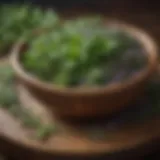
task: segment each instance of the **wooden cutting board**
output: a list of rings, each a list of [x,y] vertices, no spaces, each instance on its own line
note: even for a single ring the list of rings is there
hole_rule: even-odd
[[[160,126],[160,120],[158,116],[152,119],[139,124],[123,125],[117,128],[110,125],[109,129],[105,130],[102,128],[96,127],[94,130],[90,129],[88,134],[86,134],[86,129],[73,128],[69,126],[62,125],[55,120],[50,117],[50,113],[46,110],[42,103],[33,97],[31,93],[23,86],[20,83],[17,87],[19,95],[20,101],[23,105],[22,106],[28,109],[32,112],[37,116],[41,117],[43,122],[46,123],[51,122],[53,126],[59,125],[61,129],[55,133],[48,139],[46,141],[38,140],[31,138],[30,135],[32,131],[23,126],[20,121],[11,115],[4,109],[0,109],[0,151],[5,154],[10,154],[14,156],[19,159],[25,158],[30,159],[51,159],[56,157],[67,158],[90,157],[100,157],[105,155],[106,157],[111,158],[122,156],[129,156],[137,154],[142,155],[146,152],[150,152],[152,150],[148,147],[151,145],[159,145],[160,131],[159,124]],[[103,135],[94,137],[91,135],[95,134],[95,131]],[[151,148],[154,150],[155,148]]]

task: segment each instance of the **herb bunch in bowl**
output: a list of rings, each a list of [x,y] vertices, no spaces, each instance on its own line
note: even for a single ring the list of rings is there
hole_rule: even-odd
[[[112,29],[103,27],[101,18],[80,18],[76,20],[69,20],[64,23],[59,29],[47,33],[43,33],[30,41],[27,53],[24,54],[23,61],[25,69],[27,70],[41,79],[61,86],[69,86],[69,87],[85,85],[91,86],[92,85],[103,85],[109,82],[116,77],[119,72],[123,71],[124,67],[130,67],[134,70],[135,69],[140,69],[144,63],[144,58],[139,54],[134,53],[135,48],[137,53],[141,53],[140,47],[136,41],[122,32]],[[126,61],[122,59],[129,55],[127,52],[132,48],[133,54],[130,55],[130,60],[127,66],[125,66]],[[126,74],[122,75],[120,79],[121,80],[129,76],[127,71]],[[118,67],[118,65],[122,65],[120,69],[116,68],[115,63]],[[135,65],[136,61],[139,62]]]

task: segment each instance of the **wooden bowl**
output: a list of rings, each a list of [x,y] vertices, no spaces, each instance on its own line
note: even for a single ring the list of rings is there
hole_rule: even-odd
[[[115,83],[106,85],[104,87],[94,88],[86,88],[82,87],[76,88],[61,88],[53,84],[49,84],[44,82],[39,79],[34,77],[25,71],[21,62],[20,56],[21,56],[24,50],[24,44],[27,46],[25,41],[21,40],[13,47],[11,56],[10,61],[11,59],[11,64],[18,78],[29,90],[35,96],[41,100],[51,111],[51,112],[55,113],[58,117],[67,119],[78,118],[85,118],[109,115],[122,109],[135,100],[143,91],[146,83],[152,74],[156,69],[158,64],[158,59],[157,48],[155,43],[149,35],[143,31],[132,26],[114,21],[110,21],[104,22],[106,26],[114,27],[118,27],[119,29],[124,31],[128,34],[132,36],[141,44],[145,51],[145,53],[148,59],[147,65],[139,72],[133,76],[120,83],[120,82]]]

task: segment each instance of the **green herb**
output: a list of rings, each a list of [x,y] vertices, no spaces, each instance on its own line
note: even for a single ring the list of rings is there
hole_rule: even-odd
[[[121,57],[125,56],[126,52],[131,48],[137,48],[139,49],[138,53],[141,54],[141,50],[139,44],[132,38],[121,31],[114,30],[110,28],[104,28],[102,18],[80,18],[76,20],[67,20],[64,24],[60,25],[58,29],[45,33],[33,38],[30,42],[27,43],[29,47],[22,58],[23,64],[26,70],[35,75],[41,79],[46,81],[52,83],[62,86],[92,85],[104,85],[108,79],[112,79],[118,72],[117,70],[111,77],[110,70],[115,67],[113,64],[119,64],[124,65],[126,60],[121,61]],[[138,64],[131,65],[129,62],[129,67],[136,68],[136,70],[140,70],[143,65],[142,61],[138,61]],[[138,54],[133,54],[134,60],[139,58]],[[104,77],[108,77],[105,80]]]
[[[1,39],[0,50],[2,51],[8,47],[12,47],[10,46],[21,36],[26,36],[30,31],[31,30],[39,28],[43,28],[54,27],[57,23],[59,18],[55,12],[51,10],[48,10],[44,11],[37,7],[34,7],[30,5],[15,5],[11,4],[9,5],[2,5],[0,8],[0,16],[1,14],[0,21],[0,25],[1,23],[0,30],[0,41]]]
[[[18,97],[16,93],[15,85],[14,84],[15,80],[12,68],[8,65],[5,65],[0,67],[0,107],[2,107],[10,112],[12,115],[21,120],[22,124],[26,127],[33,129],[36,131],[36,137],[41,139],[45,139],[56,131],[56,128],[51,125],[46,125],[42,123],[40,119],[27,110],[22,106],[19,103]]]
[[[55,127],[51,126],[41,126],[40,128],[39,126],[36,137],[39,139],[45,139],[49,137],[54,131],[55,133]]]

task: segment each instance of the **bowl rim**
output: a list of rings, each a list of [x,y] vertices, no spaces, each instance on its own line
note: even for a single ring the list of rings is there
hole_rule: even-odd
[[[103,86],[93,87],[72,87],[74,88],[66,87],[62,87],[55,84],[48,83],[41,80],[37,77],[35,77],[23,69],[23,67],[21,63],[20,62],[19,57],[21,53],[21,49],[22,47],[25,43],[24,39],[20,39],[19,41],[14,44],[11,50],[11,54],[10,59],[11,65],[16,75],[26,83],[30,85],[34,86],[43,90],[47,90],[48,92],[52,92],[60,94],[65,94],[75,96],[91,95],[104,94],[102,93],[108,94],[118,92],[125,89],[129,88],[134,85],[143,81],[149,77],[156,69],[158,65],[158,49],[155,40],[147,33],[143,30],[134,26],[117,20],[111,19],[107,19],[103,22],[106,27],[110,26],[111,27],[117,27],[122,31],[123,31],[133,37],[139,42],[147,55],[147,59],[148,59],[146,66],[141,70],[139,72],[120,82],[111,83]],[[39,34],[40,32],[44,30],[35,30],[31,32],[34,34],[34,32]]]

